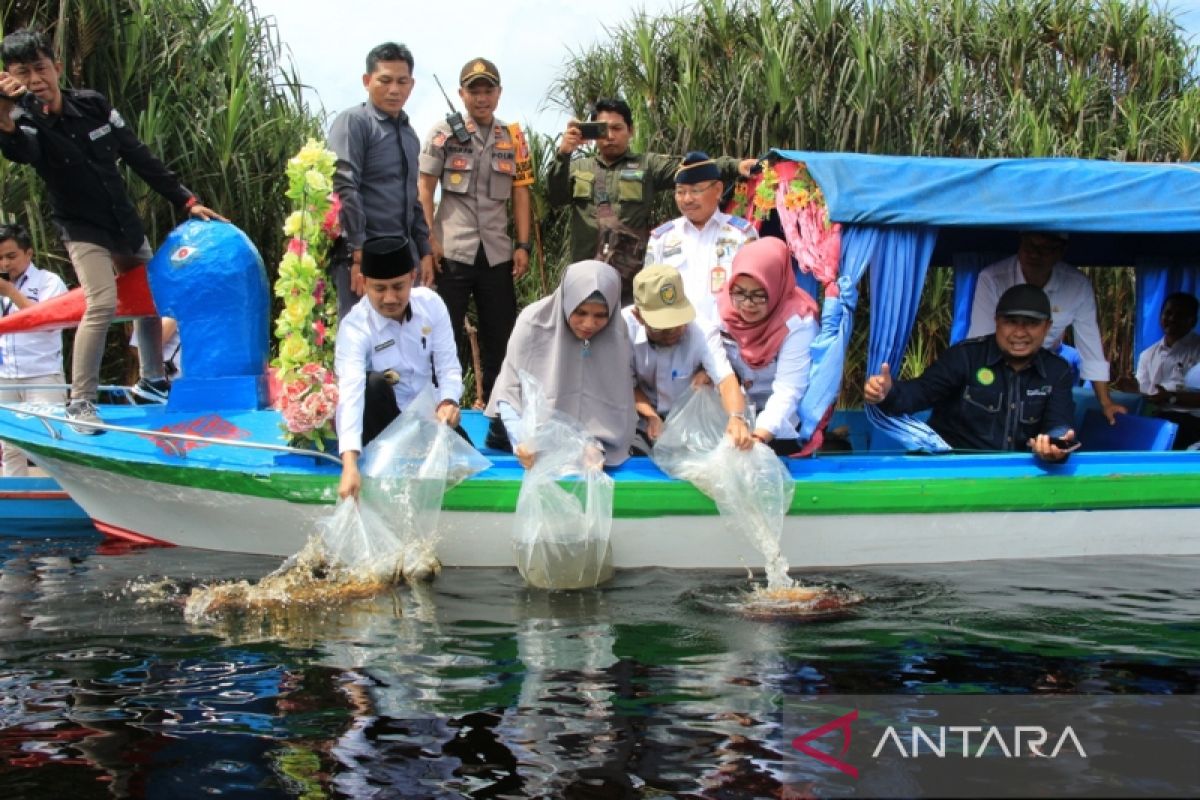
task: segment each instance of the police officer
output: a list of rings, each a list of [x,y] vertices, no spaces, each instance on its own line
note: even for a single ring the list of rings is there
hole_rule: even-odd
[[[438,293],[447,305],[461,362],[465,363],[470,351],[463,325],[472,296],[477,310],[482,375],[476,375],[477,401],[485,403],[504,359],[506,346],[518,313],[514,282],[527,272],[530,252],[532,164],[519,124],[505,124],[494,115],[502,90],[496,64],[481,57],[467,62],[460,72],[459,95],[468,110],[469,117],[453,126],[444,119],[430,130],[420,157],[419,195],[430,230]],[[508,236],[508,203],[511,198],[516,244]],[[494,440],[507,441],[501,426],[489,434]],[[434,192],[440,183],[441,196],[435,212]]]
[[[606,132],[596,140],[596,152],[590,155],[573,159],[574,152],[585,140],[577,120],[569,123],[548,174],[548,198],[554,206],[570,206],[570,262],[597,258],[611,262],[622,275],[622,303],[632,303],[632,276],[642,265],[656,193],[673,187],[679,157],[652,153],[638,154],[629,150],[633,132],[632,113],[626,101],[608,97],[594,103],[591,121],[606,123]],[[610,229],[618,226],[634,240],[634,253],[614,255],[601,250],[601,228]],[[755,160],[721,157],[714,161],[723,180],[734,180],[738,174],[748,175]],[[627,257],[636,261],[631,267],[623,263]],[[614,237],[619,246],[626,236]]]
[[[105,339],[116,310],[116,275],[148,260],[154,254],[124,181],[122,165],[129,167],[164,198],[197,219],[224,219],[203,205],[145,145],[103,95],[91,90],[59,88],[61,65],[44,33],[21,29],[4,37],[0,49],[5,71],[0,73],[0,150],[11,161],[32,165],[47,186],[54,222],[58,226],[86,299],[86,309],[74,339],[71,394],[66,416],[89,423],[98,422],[95,404]],[[134,323],[141,346],[141,379],[133,388],[134,394],[153,401],[165,401],[168,385],[163,373],[160,320],[151,317]],[[95,427],[79,426],[78,433],[95,434],[103,431]]]
[[[343,467],[338,496],[358,496],[362,484],[357,461],[364,446],[385,429],[427,384],[434,384],[438,398],[437,415],[442,422],[457,428],[460,418],[459,401],[463,389],[461,368],[455,353],[454,340],[445,304],[431,288],[413,287],[415,257],[407,239],[396,237],[380,237],[364,241],[359,262],[365,288],[364,297],[349,311],[339,326],[334,359],[339,391],[336,424]]]
[[[9,403],[29,402],[61,405],[65,401],[61,330],[0,334],[0,402]],[[29,234],[21,225],[0,225],[0,316],[5,316],[67,292],[61,277],[52,272],[37,268],[32,262],[32,242]],[[4,444],[3,449],[3,476],[25,476],[28,471],[28,460],[23,452],[11,444]],[[23,388],[30,385],[59,385],[59,388]]]
[[[675,202],[682,216],[660,226],[651,232],[645,264],[665,264],[675,267],[681,274],[686,295],[690,298],[699,319],[704,323],[714,325],[718,322],[717,296],[728,280],[734,254],[744,243],[758,238],[754,227],[745,219],[734,217],[717,210],[724,187],[716,162],[703,152],[693,151],[685,156],[675,172]]]

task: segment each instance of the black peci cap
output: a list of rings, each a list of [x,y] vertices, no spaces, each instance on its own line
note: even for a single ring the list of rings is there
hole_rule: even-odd
[[[362,249],[361,272],[364,277],[379,280],[388,280],[408,274],[416,266],[408,239],[404,237],[376,237],[365,241]]]

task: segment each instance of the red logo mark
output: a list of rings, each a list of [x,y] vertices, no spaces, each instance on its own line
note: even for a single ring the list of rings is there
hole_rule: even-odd
[[[799,735],[792,742],[793,748],[857,779],[859,773],[857,768],[825,752],[815,749],[808,742],[821,737],[833,730],[840,729],[842,734],[842,742],[841,755],[845,755],[848,751],[851,741],[851,723],[858,719],[858,711],[854,710],[830,722]]]
[[[156,430],[166,433],[178,433],[220,439],[238,440],[249,438],[249,431],[239,428],[216,414],[209,414],[189,421],[164,426]],[[179,455],[201,447],[210,446],[206,443],[151,436],[159,450],[168,455]]]

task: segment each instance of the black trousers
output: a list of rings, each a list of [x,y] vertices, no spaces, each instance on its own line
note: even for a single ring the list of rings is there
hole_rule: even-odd
[[[336,292],[338,319],[339,323],[361,298],[350,289],[350,270],[352,262],[352,257],[347,249],[344,253],[343,248],[339,246],[331,260],[329,269]]]
[[[517,315],[517,305],[511,261],[489,266],[481,245],[473,264],[443,259],[441,272],[437,279],[437,290],[447,307],[454,332],[460,363],[465,367],[472,365],[469,341],[463,328],[470,301],[473,297],[476,304],[482,376],[476,376],[478,397],[488,398],[504,359],[508,340],[512,332]]]
[[[364,396],[364,407],[362,445],[364,447],[381,433],[400,413],[392,387],[381,372],[368,372]],[[467,442],[473,444],[461,425],[454,429]]]
[[[1158,417],[1177,423],[1178,427],[1172,450],[1186,450],[1192,444],[1200,440],[1200,417],[1196,417],[1189,414],[1173,413],[1165,413],[1159,412]]]

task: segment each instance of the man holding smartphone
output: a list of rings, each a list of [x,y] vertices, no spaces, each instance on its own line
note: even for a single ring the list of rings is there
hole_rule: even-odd
[[[61,330],[0,334],[0,403],[33,403],[61,406],[66,398],[62,360],[62,334]],[[12,224],[0,226],[0,316],[5,316],[56,296],[65,294],[67,290],[61,278],[56,273],[40,269],[32,263],[33,253],[31,236],[23,226]],[[23,476],[28,474],[28,460],[23,452],[10,444],[3,444],[3,476]],[[25,388],[30,386],[52,386],[56,388]]]
[[[869,377],[864,387],[864,400],[888,414],[905,414],[932,407],[929,424],[953,449],[968,452],[985,452],[1030,450],[1040,460],[1060,463],[1077,447],[1071,427],[1075,414],[1072,393],[1073,374],[1067,361],[1042,347],[1052,324],[1052,308],[1045,291],[1031,284],[1019,284],[1004,292],[995,308],[995,333],[962,341],[946,350],[918,379],[893,381],[888,364],[882,365],[880,374]]]
[[[129,168],[182,213],[201,220],[225,220],[219,214],[201,204],[198,198],[155,156],[102,94],[88,89],[62,89],[59,84],[63,67],[44,33],[22,29],[6,35],[0,45],[4,71],[0,73],[0,151],[9,161],[31,165],[45,183],[54,220],[85,295],[85,310],[75,336],[72,359],[72,382],[66,417],[86,424],[72,427],[82,435],[102,434],[95,404],[106,336],[115,314],[117,302],[116,276],[148,261],[154,255],[142,221],[126,186],[124,168]],[[151,402],[165,402],[169,390],[161,354],[161,321],[155,316],[135,321],[142,357],[140,379],[132,388],[133,395]]]
[[[681,160],[678,156],[631,152],[630,146],[634,131],[631,109],[625,101],[615,97],[597,100],[589,120],[601,126],[588,126],[574,120],[569,122],[548,175],[548,197],[553,205],[571,207],[570,235],[570,262],[596,258],[612,264],[621,273],[623,304],[632,302],[632,277],[643,266],[655,195],[675,188],[675,176]],[[740,175],[747,176],[755,160],[721,157],[713,160],[722,180],[728,183]],[[572,157],[589,136],[595,136],[595,153],[581,157]]]

